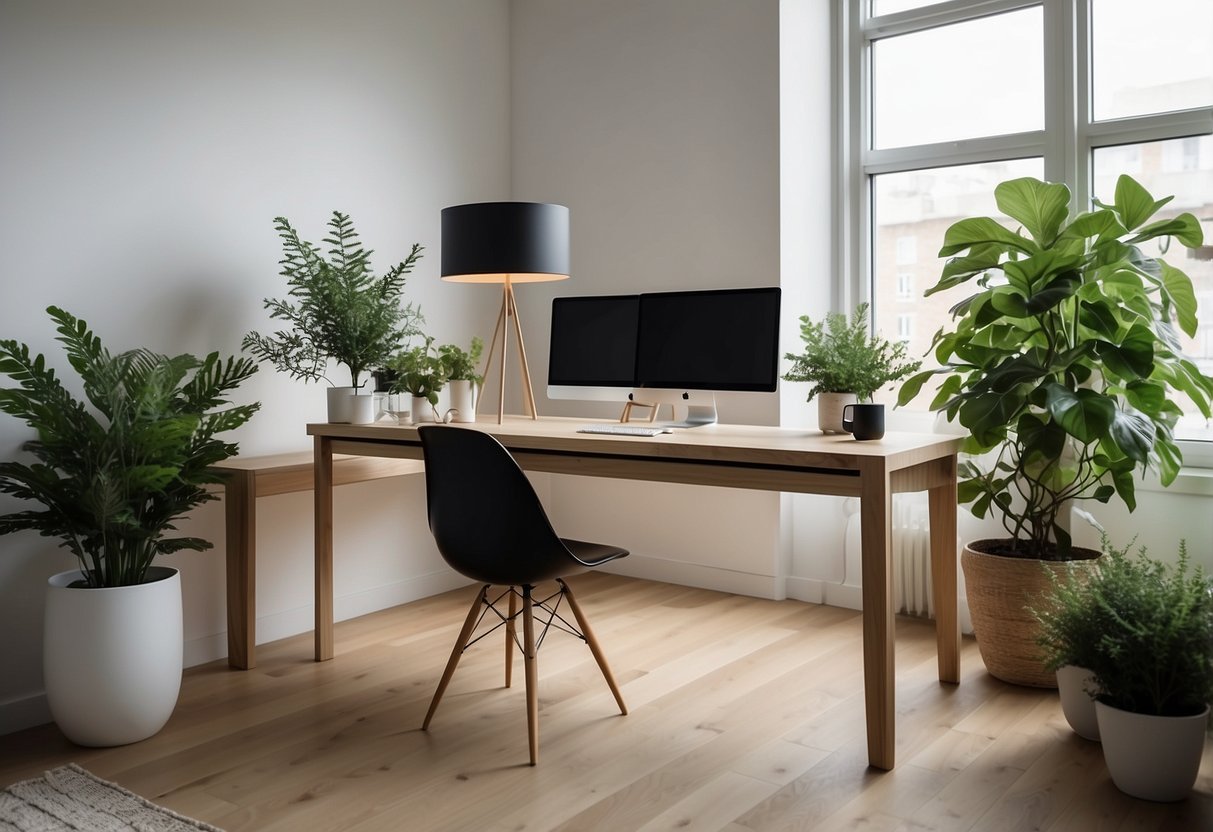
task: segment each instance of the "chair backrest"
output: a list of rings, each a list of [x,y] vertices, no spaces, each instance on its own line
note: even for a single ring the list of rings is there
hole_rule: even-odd
[[[434,425],[418,428],[424,452],[429,525],[441,554],[453,569],[477,581],[501,585],[529,585],[570,573],[577,564],[552,527],[531,484],[510,454],[494,437],[473,429]]]

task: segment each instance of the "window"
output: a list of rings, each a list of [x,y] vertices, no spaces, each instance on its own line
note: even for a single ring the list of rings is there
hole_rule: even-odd
[[[992,199],[995,184],[1014,177],[1031,176],[1069,184],[1077,209],[1084,209],[1122,173],[1130,173],[1157,196],[1176,195],[1168,208],[1195,213],[1209,237],[1213,230],[1213,0],[1153,0],[1146,15],[1137,0],[847,0],[839,34],[848,75],[847,113],[841,125],[842,170],[847,171],[838,200],[862,238],[843,265],[840,296],[872,299],[875,328],[890,339],[906,340],[913,355],[924,356],[936,331],[950,322],[950,308],[964,296],[965,286],[924,299],[923,292],[936,282],[942,262],[937,256],[944,231],[959,218],[983,214],[1001,220]],[[1213,371],[1213,239],[1200,252],[1187,251],[1174,242],[1165,256],[1192,277],[1201,308],[1202,332],[1185,345],[1207,373]],[[1203,419],[1186,417],[1179,434],[1194,439],[1206,430]],[[921,394],[909,407],[926,411],[931,396]],[[907,290],[915,301],[913,320],[904,313]]]

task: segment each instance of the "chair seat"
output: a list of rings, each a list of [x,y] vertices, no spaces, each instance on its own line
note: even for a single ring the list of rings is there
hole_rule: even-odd
[[[561,541],[577,559],[587,566],[597,566],[628,555],[629,551],[619,547],[603,544],[561,538]]]

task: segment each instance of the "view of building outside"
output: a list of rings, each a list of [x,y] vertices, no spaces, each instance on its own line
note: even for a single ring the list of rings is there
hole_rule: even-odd
[[[1023,62],[1041,62],[1044,20],[1038,7],[873,41],[870,104],[874,147],[889,148],[1034,129],[1043,126],[1044,98],[1040,71],[1022,72]],[[1022,176],[1044,177],[1042,157],[874,174],[867,179],[871,190],[872,297],[875,327],[884,337],[906,341],[910,354],[932,367],[935,358],[926,355],[937,330],[951,324],[950,308],[973,292],[965,285],[927,298],[923,293],[937,282],[945,261],[938,255],[946,228],[961,218],[986,215],[1011,226],[1014,222],[999,215],[992,196],[997,183]],[[1213,105],[1213,0],[1157,0],[1147,17],[1133,0],[1090,0],[1092,110],[1094,120],[1131,118]],[[1160,219],[1189,211],[1201,222],[1206,246],[1192,251],[1172,241],[1168,250],[1150,250],[1191,276],[1198,301],[1200,331],[1183,346],[1204,372],[1213,375],[1213,136],[1202,135],[1095,148],[1090,151],[1092,197],[1111,200],[1118,175],[1130,174],[1157,198],[1175,196],[1159,213]],[[973,100],[966,92],[986,84],[1013,99],[1019,121],[956,103]],[[943,66],[954,75],[934,102],[913,83]],[[1018,51],[1015,72],[1001,77],[993,67],[1006,43],[1036,45]],[[873,14],[886,14],[929,5],[921,0],[872,0]],[[1186,417],[1180,434],[1192,438],[1213,438],[1213,432],[1198,415]],[[909,407],[926,411],[933,395],[923,391]],[[921,113],[930,113],[934,126],[923,128]],[[884,391],[878,400],[895,402],[895,391]]]

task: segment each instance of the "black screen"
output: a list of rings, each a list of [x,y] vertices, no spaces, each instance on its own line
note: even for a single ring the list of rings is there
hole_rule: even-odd
[[[548,381],[552,385],[591,387],[634,387],[639,299],[638,295],[575,297],[553,299]]]
[[[780,290],[776,288],[658,293],[647,293],[640,296],[640,318],[635,387],[773,392],[777,387]]]

